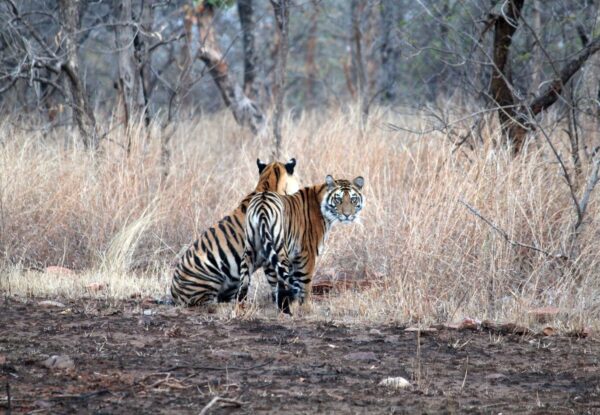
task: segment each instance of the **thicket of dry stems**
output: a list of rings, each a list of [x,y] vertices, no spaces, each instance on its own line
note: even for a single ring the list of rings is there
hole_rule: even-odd
[[[310,318],[374,322],[419,320],[423,323],[455,321],[466,316],[529,324],[528,309],[552,305],[563,310],[551,324],[558,328],[599,327],[600,307],[600,189],[595,189],[574,257],[570,260],[553,259],[533,250],[509,245],[500,234],[470,212],[459,200],[467,202],[516,240],[557,254],[566,253],[575,216],[570,196],[555,158],[542,141],[529,147],[527,154],[514,160],[508,152],[482,147],[464,157],[443,134],[420,136],[384,128],[387,121],[419,129],[423,121],[375,112],[362,133],[358,114],[331,111],[325,116],[309,116],[284,122],[283,155],[298,158],[297,172],[303,185],[322,182],[328,173],[349,178],[360,174],[366,178],[366,204],[361,225],[337,226],[329,239],[318,269],[344,270],[370,280],[371,288],[338,294],[313,303]],[[94,158],[66,143],[62,133],[28,132],[6,120],[0,127],[0,251],[3,263],[0,273],[0,291],[16,295],[128,297],[133,294],[164,296],[170,280],[169,268],[184,245],[192,241],[198,233],[233,209],[245,194],[252,189],[257,176],[255,158],[270,159],[272,141],[267,137],[256,139],[237,127],[228,113],[181,124],[172,139],[172,163],[167,180],[161,184],[160,148],[155,129],[149,142],[143,130],[132,131],[134,146],[129,157],[118,143],[126,143],[125,132],[115,128],[104,144],[104,155]],[[77,276],[58,276],[35,271],[48,265],[63,265],[78,271]],[[257,315],[273,313],[266,292],[259,292]],[[85,286],[94,281],[106,285],[101,291],[87,291]],[[567,155],[559,128],[552,138]],[[498,129],[490,123],[486,139],[491,140]]]

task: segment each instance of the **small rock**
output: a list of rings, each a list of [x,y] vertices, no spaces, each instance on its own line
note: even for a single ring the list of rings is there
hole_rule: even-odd
[[[382,334],[383,333],[379,330],[374,328],[369,331],[369,334],[374,335],[381,336]]]
[[[65,306],[64,304],[56,301],[48,300],[43,300],[45,301],[40,301],[38,304],[39,306],[47,308],[55,307],[60,308],[64,308]]]
[[[156,314],[156,311],[151,309],[144,309],[143,311],[143,315],[148,316],[150,316]]]
[[[141,302],[141,306],[153,306],[157,305],[157,300],[154,298],[147,296],[143,298]]]
[[[403,389],[407,388],[411,386],[410,382],[406,379],[402,377],[390,377],[383,379],[378,385],[383,386],[394,389]]]
[[[130,346],[132,346],[136,348],[145,348],[147,344],[140,340],[134,340],[136,339],[132,340],[131,340],[128,342]]]
[[[359,361],[375,361],[379,360],[375,353],[373,352],[353,352],[355,353],[350,353],[344,356],[344,359],[348,360]]]
[[[50,369],[67,369],[74,368],[74,363],[72,359],[68,356],[64,355],[54,355],[45,360],[42,365]]]
[[[545,336],[552,336],[556,334],[557,332],[555,331],[557,330],[552,327],[546,327],[542,330],[542,334]]]
[[[461,323],[459,325],[459,330],[478,330],[481,324],[481,321],[467,317],[463,319]]]
[[[398,335],[391,335],[385,337],[384,340],[385,343],[398,343],[400,340],[400,336]]]
[[[33,402],[33,404],[37,407],[41,409],[48,409],[53,407],[55,405],[51,402],[46,400],[40,399]]]

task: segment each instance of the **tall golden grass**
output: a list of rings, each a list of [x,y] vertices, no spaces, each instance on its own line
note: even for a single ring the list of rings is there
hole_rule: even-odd
[[[536,246],[554,255],[569,252],[575,211],[557,160],[540,139],[518,158],[487,145],[472,151],[456,151],[444,134],[419,135],[387,129],[386,122],[422,129],[423,119],[375,110],[366,126],[361,126],[357,113],[331,110],[326,114],[307,115],[284,121],[284,155],[298,158],[297,171],[302,184],[322,183],[327,174],[349,178],[364,175],[366,202],[361,224],[334,227],[319,263],[319,270],[341,270],[369,281],[370,287],[333,294],[313,303],[310,317],[372,322],[448,322],[466,317],[530,323],[529,310],[549,305],[560,309],[551,324],[562,329],[600,325],[600,188],[594,192],[576,249],[568,261],[508,243],[502,235],[468,210],[460,200],[471,205],[515,241]],[[257,138],[235,125],[229,114],[221,114],[179,124],[171,140],[172,157],[168,177],[163,181],[158,128],[148,134],[139,128],[128,132],[115,127],[104,141],[102,154],[93,157],[72,143],[66,132],[27,131],[6,119],[0,126],[0,231],[0,290],[11,295],[71,296],[89,295],[122,298],[135,293],[162,296],[168,290],[170,267],[180,251],[204,229],[229,212],[254,185],[257,177],[256,158],[271,160],[272,142],[267,136]],[[51,275],[42,271],[49,265],[61,265],[79,272],[74,275]],[[569,161],[565,139],[557,128],[551,138]],[[488,143],[499,136],[493,122],[486,129]],[[85,290],[92,281],[103,285],[104,289]],[[128,136],[132,141],[131,153],[124,151]]]

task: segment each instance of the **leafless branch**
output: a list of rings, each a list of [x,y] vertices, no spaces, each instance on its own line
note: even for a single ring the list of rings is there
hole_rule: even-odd
[[[545,250],[533,245],[521,243],[521,242],[513,240],[508,234],[508,233],[495,224],[489,219],[482,215],[477,209],[473,207],[463,200],[459,199],[459,203],[463,204],[470,212],[483,221],[500,235],[511,245],[516,247],[520,247],[536,251],[550,258],[565,259],[566,257],[561,254],[553,254]]]

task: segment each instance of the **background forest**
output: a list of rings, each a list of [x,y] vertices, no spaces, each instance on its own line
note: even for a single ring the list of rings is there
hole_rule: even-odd
[[[362,225],[335,228],[319,266],[318,278],[339,288],[314,305],[316,317],[387,321],[453,321],[467,316],[529,322],[533,310],[551,306],[556,326],[572,329],[600,325],[600,208],[597,185],[600,165],[600,8],[599,0],[416,0],[219,0],[31,1],[0,0],[0,287],[5,292],[23,295],[88,295],[117,298],[139,295],[163,296],[170,280],[169,270],[178,254],[200,232],[230,211],[253,186],[257,176],[255,160],[298,158],[297,171],[304,185],[322,182],[326,174],[366,177],[366,203]],[[66,267],[50,276],[48,265]]]

